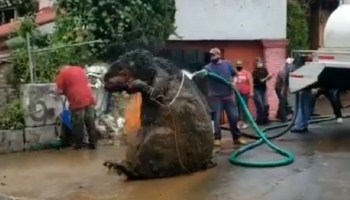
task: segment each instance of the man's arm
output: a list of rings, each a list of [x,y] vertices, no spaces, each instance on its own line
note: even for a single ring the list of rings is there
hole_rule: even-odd
[[[208,74],[208,70],[205,68],[201,69],[203,70],[198,71],[193,74],[193,77],[192,80],[194,77],[203,78]]]
[[[238,74],[237,73],[234,67],[234,65],[229,62],[227,62],[230,72],[231,76],[234,77]]]
[[[232,89],[236,89],[236,80],[235,82],[237,73],[236,70],[235,71],[234,67],[230,62],[226,61],[231,77],[232,75],[233,80],[231,86],[234,88]]]

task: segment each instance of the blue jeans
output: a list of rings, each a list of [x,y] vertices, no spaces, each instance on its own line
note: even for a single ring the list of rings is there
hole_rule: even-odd
[[[238,107],[239,119],[244,122],[247,122],[247,117],[245,113],[244,114],[243,105],[242,106],[241,102],[238,102],[238,98],[236,98],[236,103],[237,101]],[[242,97],[246,105],[248,106],[248,102],[249,96],[248,94],[241,94]]]
[[[262,90],[256,89],[254,91],[254,102],[256,109],[256,118],[257,122],[261,122],[265,120],[267,120],[268,116],[267,117],[268,113],[267,107],[268,107],[266,95],[266,90]]]
[[[312,107],[312,103],[313,99],[312,95],[311,90],[300,91],[300,101],[297,109],[297,113],[294,129],[299,130],[304,130],[308,128],[308,122],[310,118],[312,113],[311,113],[313,108]]]
[[[317,100],[319,96],[324,95],[329,101],[332,107],[334,114],[337,117],[335,118],[340,118],[342,117],[341,106],[340,98],[340,94],[339,90],[335,89],[331,89],[329,90],[324,90],[319,92],[312,97],[312,102],[311,104],[312,112],[310,113],[314,114],[315,106]]]
[[[208,97],[209,105],[213,112],[214,130],[214,138],[217,139],[221,139],[221,134],[220,121],[222,109],[226,113],[228,120],[230,128],[230,131],[234,140],[236,140],[239,138],[240,132],[237,126],[238,116],[237,107],[233,99],[235,97],[233,97],[229,99],[223,99],[219,97]]]

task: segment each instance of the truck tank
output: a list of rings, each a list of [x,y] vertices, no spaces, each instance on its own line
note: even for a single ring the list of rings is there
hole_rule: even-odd
[[[329,17],[324,30],[324,47],[315,51],[309,50],[297,50],[292,53],[307,55],[312,58],[312,61],[304,63],[290,74],[290,92],[296,92],[305,88],[313,88],[317,87],[350,90],[350,0],[343,0],[340,5]]]

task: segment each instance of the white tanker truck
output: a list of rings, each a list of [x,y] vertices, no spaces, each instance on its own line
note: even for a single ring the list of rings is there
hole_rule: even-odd
[[[310,50],[299,50],[293,51],[293,55],[309,55],[310,61],[304,63],[292,72],[290,73],[289,82],[289,88],[292,93],[308,88],[316,88],[318,87],[332,89],[337,89],[350,90],[350,0],[344,0],[340,6],[331,14],[326,24],[324,32],[324,47],[314,51]]]

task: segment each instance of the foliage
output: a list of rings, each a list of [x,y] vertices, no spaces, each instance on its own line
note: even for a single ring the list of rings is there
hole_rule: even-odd
[[[82,47],[73,47],[61,48],[63,46],[89,39],[88,37],[81,38],[77,41],[77,34],[74,30],[76,26],[71,18],[67,17],[63,19],[58,19],[58,23],[61,28],[50,35],[41,33],[37,28],[37,26],[34,20],[36,16],[27,16],[21,20],[21,25],[12,37],[17,37],[26,38],[26,34],[29,33],[30,35],[32,51],[32,55],[35,68],[35,78],[36,82],[44,83],[53,81],[59,66],[66,64],[72,64],[82,65],[87,64],[93,59],[87,49]],[[23,83],[27,83],[30,81],[30,77],[28,52],[25,44],[19,48],[11,51],[12,57],[13,73],[16,73],[11,77],[15,77],[10,81],[16,86]],[[48,51],[36,52],[40,50],[44,49],[52,49]]]
[[[34,49],[45,48],[59,48],[59,49],[39,53],[34,50],[33,57],[35,68],[35,76],[37,82],[51,82],[55,76],[58,66],[65,64],[77,64],[81,65],[88,64],[95,62],[97,57],[104,60],[109,55],[110,59],[114,60],[117,55],[129,49],[137,47],[148,47],[148,49],[158,50],[174,31],[175,9],[175,0],[88,0],[84,1],[70,0],[58,0],[56,5],[57,11],[57,16],[54,34],[46,35],[41,33],[37,30],[37,26],[34,22],[35,16],[27,16],[21,21],[21,25],[19,29],[12,37],[18,37],[25,38],[27,33],[30,33],[31,45]],[[30,82],[30,76],[28,64],[28,53],[25,44],[12,52],[13,71],[15,74],[14,79],[10,81],[16,85]],[[94,40],[99,39],[105,42],[88,46],[60,48],[66,45]]]
[[[17,9],[19,16],[23,16],[29,13],[35,13],[36,10],[37,12],[38,6],[38,1],[36,0],[0,0],[0,8],[10,7],[14,7]]]
[[[299,3],[295,2],[291,3],[288,3],[287,12],[287,37],[289,40],[289,51],[299,49],[307,49],[309,46],[309,31],[308,22],[307,20],[305,8],[302,7]]]
[[[175,29],[174,25],[176,8],[174,0],[88,0],[84,1],[68,0],[57,0],[58,16],[71,16],[80,23],[80,27],[84,27],[89,32],[91,32],[95,39],[101,39],[104,43],[93,46],[94,53],[100,57],[105,58],[105,56],[114,57],[124,51],[137,47],[141,47],[156,51],[161,48],[163,44],[168,38],[170,34],[174,33]]]
[[[7,108],[4,112],[0,114],[0,129],[3,130],[16,130],[23,129],[24,127],[24,113],[20,103],[17,99],[10,104],[9,104]]]

